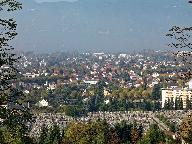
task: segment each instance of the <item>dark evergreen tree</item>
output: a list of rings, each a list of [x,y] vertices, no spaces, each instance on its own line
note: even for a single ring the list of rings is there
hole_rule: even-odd
[[[136,127],[133,127],[131,130],[131,143],[133,144],[137,144],[137,143],[139,139],[138,131],[137,131]]]
[[[179,103],[179,109],[182,110],[183,110],[183,102],[182,98],[180,98]]]
[[[49,128],[48,130],[47,126],[43,125],[41,128],[41,132],[39,138],[38,144],[45,144],[45,143],[47,140],[49,132]]]
[[[104,100],[104,89],[106,85],[104,79],[103,81],[99,81],[97,87],[96,91],[97,101],[98,104],[102,103]]]
[[[125,121],[120,122],[122,123],[117,123],[115,126],[115,128],[117,132],[119,139],[120,137],[121,143],[126,143],[131,142],[131,130],[133,126],[132,125],[128,125]]]
[[[144,101],[145,105],[145,109],[144,107],[145,110],[150,111],[152,110],[152,105],[150,101]]]
[[[141,123],[137,129],[139,138],[140,140],[143,136],[143,127]]]
[[[96,104],[97,104],[96,101],[96,96],[94,95],[95,96],[91,96],[90,100],[88,102],[87,106],[87,110],[90,112],[94,112],[98,110],[98,108]]]
[[[109,107],[109,111],[117,111],[119,106],[118,105],[118,99],[117,98],[113,98],[110,103]]]
[[[174,110],[174,102],[173,98],[171,98],[170,105],[170,110]]]
[[[156,101],[154,104],[154,110],[160,110],[161,109],[161,105],[159,101]]]
[[[190,110],[191,108],[191,102],[188,96],[187,95],[186,102],[186,110]]]
[[[161,97],[161,88],[159,84],[155,84],[157,85],[154,85],[151,97],[152,97],[153,100],[159,100]]]
[[[146,144],[156,144],[165,143],[166,141],[166,137],[164,132],[159,129],[158,125],[154,124],[152,125],[151,125],[148,131],[141,142],[139,143],[143,144],[141,143]]]
[[[192,110],[192,97],[188,100],[190,100],[190,110]]]
[[[176,96],[175,101],[175,110],[179,110],[179,100]]]
[[[59,144],[60,143],[62,138],[61,137],[60,128],[55,124],[54,124],[50,131],[49,138],[50,144]]]
[[[167,110],[171,110],[171,101],[168,97],[167,104]]]
[[[168,110],[169,106],[168,104],[168,100],[165,100],[164,107],[165,110]]]

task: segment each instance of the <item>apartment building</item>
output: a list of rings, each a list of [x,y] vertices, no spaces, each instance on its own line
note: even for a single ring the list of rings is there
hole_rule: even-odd
[[[189,87],[187,88],[163,88],[162,91],[162,108],[163,108],[166,101],[166,100],[171,99],[169,100],[173,99],[175,101],[176,98],[182,98],[183,102],[183,108],[186,108],[186,104],[187,96],[190,100],[192,97],[192,80],[190,80],[189,83]]]

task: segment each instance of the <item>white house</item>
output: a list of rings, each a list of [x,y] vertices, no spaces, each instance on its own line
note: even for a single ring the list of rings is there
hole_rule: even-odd
[[[31,93],[27,90],[25,90],[24,93],[28,94]]]
[[[95,85],[99,82],[96,80],[84,80],[84,83],[92,85]]]
[[[189,89],[192,90],[192,78],[189,82]]]
[[[105,103],[106,104],[107,104],[111,101],[109,100],[108,99],[104,101]]]
[[[27,78],[32,78],[39,77],[40,74],[30,73],[25,73],[27,74],[22,74]]]
[[[127,54],[119,54],[118,58],[123,58],[127,57]]]
[[[47,87],[47,90],[55,90],[57,86],[55,83],[53,83],[51,84],[50,82],[49,87]]]
[[[39,63],[41,65],[39,66],[44,66],[44,68],[47,64],[44,59]]]
[[[39,107],[47,107],[48,106],[48,102],[47,101],[43,99],[44,100],[39,101],[38,104]]]
[[[157,78],[159,75],[159,73],[155,72],[152,74],[152,77]]]

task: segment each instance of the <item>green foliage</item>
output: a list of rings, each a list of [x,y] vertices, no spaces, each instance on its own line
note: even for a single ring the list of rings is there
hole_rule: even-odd
[[[182,98],[180,98],[179,105],[180,110],[183,110],[183,102]]]
[[[186,110],[191,110],[192,108],[191,98],[190,100],[188,96],[187,95],[186,104]]]
[[[153,100],[159,100],[161,97],[161,88],[159,84],[155,84],[157,85],[154,85],[151,97]]]
[[[66,106],[61,106],[59,112],[63,112],[68,116],[77,117],[83,115],[87,114],[86,113],[86,112],[85,108],[80,105],[64,105]]]
[[[71,123],[67,129],[64,136],[64,143],[83,144],[120,144],[120,141],[117,134],[115,129],[110,126],[104,121],[94,121],[96,122],[92,122],[86,123],[88,124],[77,122],[79,123]]]
[[[55,123],[51,128],[47,128],[47,126],[43,125],[41,129],[40,137],[38,139],[38,144],[58,144],[62,143],[62,134],[60,129]]]
[[[132,125],[128,125],[125,121],[120,122],[122,123],[117,123],[115,126],[115,127],[117,131],[117,133],[122,143],[130,142],[131,140],[131,133]]]
[[[18,128],[14,128],[18,130],[14,130],[14,133],[9,129],[6,127],[1,127],[0,132],[0,143],[3,143],[1,144],[5,143],[18,144],[22,144],[23,142]]]
[[[170,131],[174,133],[178,130],[178,126],[174,123],[169,121],[169,119],[168,119],[163,115],[157,114],[159,115],[156,115],[157,118],[169,127]]]
[[[164,109],[167,110],[175,110],[173,109],[178,110],[182,110],[183,108],[183,103],[182,98],[176,98],[174,102],[173,98],[166,100],[164,105]]]
[[[39,142],[38,143],[40,144],[44,144],[48,136],[48,130],[49,130],[44,124],[41,128],[41,134],[40,132]]]
[[[17,34],[16,29],[17,26],[16,21],[10,18],[4,19],[0,18],[0,30],[1,28],[0,35],[0,78],[1,76],[0,83],[1,86],[0,91],[0,119],[3,119],[0,123],[0,127],[2,136],[1,143],[15,143],[19,144],[21,143],[25,143],[26,137],[26,135],[29,129],[26,124],[31,121],[31,115],[28,110],[22,102],[23,94],[23,93],[13,87],[12,86],[11,84],[13,80],[17,79],[18,72],[15,67],[16,61],[17,63],[19,59],[14,52],[14,48],[11,46],[9,44],[12,39],[14,39]],[[0,12],[5,11],[12,11],[17,10],[22,8],[21,3],[20,3],[15,0],[2,0],[0,3]],[[4,105],[8,106],[7,107],[7,108],[3,106]]]
[[[140,143],[145,144],[154,144],[165,143],[166,141],[166,136],[163,131],[160,130],[158,126],[159,125],[154,124],[152,125],[151,125],[148,131],[141,141]]]
[[[119,138],[121,142],[121,143],[125,144],[129,143],[136,144],[142,137],[143,133],[143,129],[142,125],[138,126],[135,124],[128,124],[124,121],[121,122],[116,124],[115,127],[116,130]]]
[[[178,98],[176,98],[175,101],[175,110],[179,110],[180,108],[180,104],[179,106],[180,103]]]

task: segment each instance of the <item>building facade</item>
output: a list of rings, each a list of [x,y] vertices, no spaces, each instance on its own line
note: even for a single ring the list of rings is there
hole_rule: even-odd
[[[187,98],[191,99],[192,97],[192,90],[191,90],[187,88],[188,89],[178,88],[163,88],[162,91],[162,108],[164,107],[166,100],[167,102],[169,98],[171,100],[172,98],[175,103],[176,98],[181,98],[183,102],[183,108],[186,108],[186,102]]]
[[[165,102],[168,101],[169,98],[171,100],[172,98],[175,103],[176,98],[180,99],[181,98],[183,102],[183,108],[186,108],[186,103],[187,97],[189,100],[192,99],[192,78],[189,82],[188,88],[180,88],[176,87],[168,88],[163,88],[162,91],[162,108],[164,108]]]

